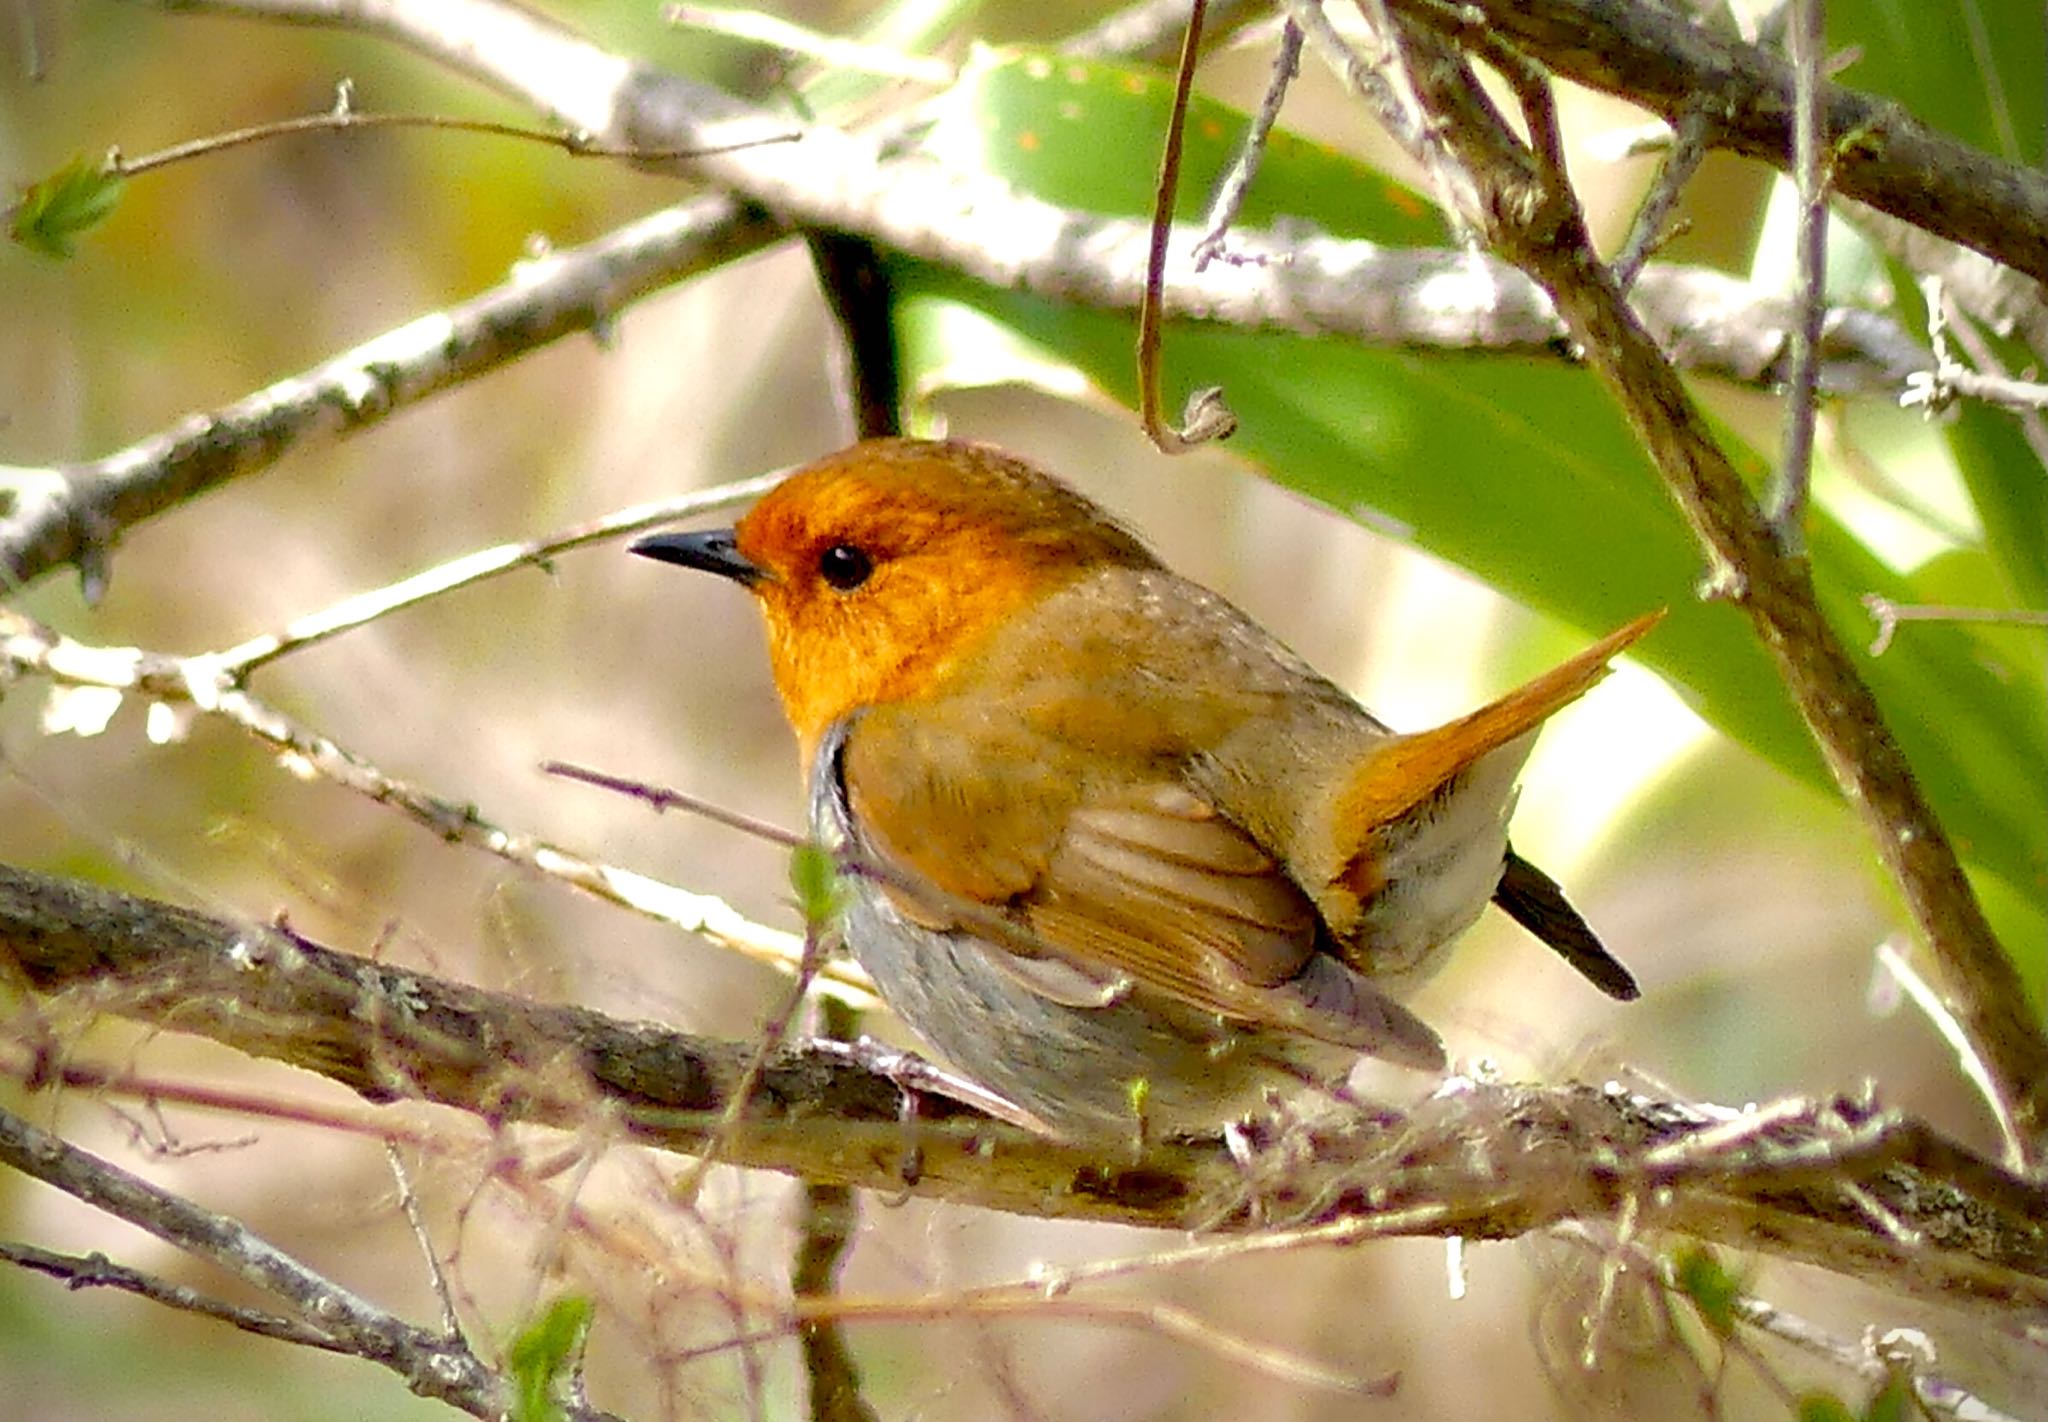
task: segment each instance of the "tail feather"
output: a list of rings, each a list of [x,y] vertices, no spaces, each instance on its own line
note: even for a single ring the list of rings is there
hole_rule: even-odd
[[[1397,737],[1363,763],[1340,808],[1337,822],[1362,841],[1372,830],[1402,817],[1445,783],[1487,755],[1533,731],[1544,720],[1586,692],[1606,674],[1609,660],[1649,631],[1665,615],[1661,609],[1633,621],[1558,666],[1482,708],[1434,730]]]
[[[1567,901],[1560,887],[1545,873],[1509,849],[1503,875],[1494,895],[1494,902],[1537,938],[1547,944],[1603,992],[1621,1001],[1634,1001],[1641,992],[1632,974],[1605,947],[1575,908]]]

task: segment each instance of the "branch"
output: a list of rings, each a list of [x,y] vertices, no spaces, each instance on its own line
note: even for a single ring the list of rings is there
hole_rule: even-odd
[[[1458,43],[1480,29],[1576,83],[1629,100],[1677,125],[1697,105],[1712,115],[1707,144],[1791,172],[1795,105],[1793,66],[1767,49],[1718,35],[1680,9],[1611,0],[1387,0],[1392,9]],[[1832,136],[1832,190],[2012,266],[2037,280],[2048,280],[2048,175],[1994,158],[1925,124],[1891,101],[1823,81],[1818,87],[1823,133]]]
[[[1592,366],[1615,394],[1711,561],[1708,591],[1737,603],[1751,620],[1845,798],[1865,822],[1972,1040],[1988,1064],[2022,1138],[2020,1160],[2037,1161],[2048,1122],[2048,1048],[2016,969],[1997,941],[1950,844],[1849,654],[1820,611],[1805,559],[1786,553],[1678,376],[1627,303],[1593,250],[1572,190],[1557,165],[1527,151],[1492,106],[1466,61],[1434,32],[1401,27],[1408,71],[1437,121],[1428,131],[1466,168],[1476,199],[1466,217],[1492,248],[1534,276],[1551,294]]]
[[[0,468],[0,576],[10,586],[26,583],[59,566],[77,562],[91,594],[104,585],[106,548],[124,530],[238,477],[266,468],[295,447],[367,428],[434,393],[456,386],[576,331],[599,330],[630,300],[754,249],[783,232],[772,220],[725,197],[710,197],[654,214],[580,248],[525,261],[512,279],[464,303],[423,316],[210,413],[194,415],[121,451],[96,460],[42,469]]]
[[[778,239],[787,231],[762,213],[714,196],[652,215],[590,244],[524,263],[514,278],[464,303],[413,321],[210,413],[199,414],[102,458],[51,467],[0,467],[0,581],[19,586],[76,562],[94,589],[104,585],[106,549],[121,533],[227,482],[260,472],[291,452],[361,432],[429,396],[579,331],[601,331],[632,300]],[[1342,335],[1372,346],[1492,352],[1559,360],[1565,329],[1541,288],[1505,262],[1460,251],[1394,248],[1323,238],[1282,241],[1237,228],[1230,263],[1213,263],[1203,278],[1166,282],[1168,309],[1246,328]],[[1651,265],[1632,290],[1642,321],[1680,367],[1768,389],[1785,378],[1793,313],[1784,297],[1707,268]],[[1837,394],[1894,394],[1909,377],[1933,370],[1929,354],[1891,318],[1855,308],[1832,308],[1824,325],[1822,388]],[[1128,222],[1133,242],[1096,254],[1086,279],[1042,253],[1023,284],[1048,296],[1136,311],[1143,289],[1143,228]],[[1199,235],[1177,224],[1175,244]],[[1108,219],[1075,218],[1107,229]]]
[[[1507,1239],[1568,1219],[1606,1220],[1632,1198],[1645,1226],[1772,1252],[1924,1295],[2010,1306],[2048,1307],[2048,1195],[1913,1124],[1849,1102],[1734,1113],[1585,1088],[1461,1085],[1413,1108],[1256,1138],[1246,1165],[1215,1139],[1157,1143],[1140,1159],[1114,1159],[1020,1129],[943,1098],[922,1100],[915,1135],[907,1134],[900,1088],[840,1053],[806,1048],[777,1052],[759,1072],[742,1113],[719,1137],[720,1160],[828,1184],[926,1196],[1024,1214],[1174,1229],[1252,1230],[1277,1219],[1299,1226],[1233,1248],[1294,1248],[1397,1234]],[[537,1004],[334,952],[285,932],[0,866],[0,967],[38,992],[316,1071],[376,1101],[429,1100],[487,1116],[586,1131],[597,1118],[642,1144],[701,1152],[748,1079],[755,1047],[615,1021],[589,1009]]]
[[[228,1217],[201,1208],[49,1134],[8,1112],[0,1109],[0,1161],[208,1261],[244,1283],[285,1301],[314,1331],[333,1340],[321,1345],[370,1360],[395,1372],[416,1394],[441,1401],[488,1422],[505,1417],[512,1390],[506,1379],[483,1364],[460,1338],[433,1334],[409,1324],[304,1265]],[[577,1405],[567,1414],[583,1422],[605,1422],[611,1415]],[[301,1342],[288,1325],[258,1330]]]
[[[751,203],[710,196],[652,216],[591,244],[522,264],[513,279],[461,305],[421,318],[261,391],[99,459],[56,467],[0,469],[0,575],[18,585],[76,561],[92,594],[104,585],[107,544],[137,523],[317,440],[358,432],[406,406],[578,330],[601,330],[631,300],[785,237],[789,228]],[[1147,223],[1059,209],[915,153],[885,158],[878,140],[814,125],[796,142],[724,154],[694,167],[793,222],[861,235],[998,285],[1078,304],[1136,312],[1146,290]],[[1173,273],[1161,291],[1164,313],[1249,328],[1344,336],[1372,345],[1494,351],[1559,359],[1564,328],[1540,288],[1509,266],[1458,251],[1390,250],[1365,242],[1239,230],[1231,262]],[[435,7],[390,7],[336,0],[163,0],[163,5],[369,30],[482,80],[615,147],[669,150],[708,133],[727,143],[786,134],[789,124],[715,91],[611,55],[552,23],[486,0],[452,0]],[[1649,267],[1632,291],[1642,320],[1683,368],[1768,387],[1785,379],[1793,312],[1783,298],[1706,269]],[[1826,313],[1821,388],[1836,393],[1890,393],[1931,361],[1915,340],[1889,319],[1848,307]],[[1182,223],[1169,240],[1186,251],[1206,233]]]

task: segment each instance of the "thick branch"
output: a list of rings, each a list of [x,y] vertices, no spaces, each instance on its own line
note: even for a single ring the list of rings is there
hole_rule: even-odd
[[[1434,37],[1414,31],[1410,66],[1425,102],[1442,121],[1431,131],[1468,170],[1477,199],[1467,218],[1494,249],[1530,273],[1549,290],[1592,366],[1615,393],[1713,564],[1711,592],[1737,602],[1748,615],[1843,794],[1864,821],[1956,1003],[1957,1015],[1990,1068],[2028,1161],[2038,1159],[2048,1120],[2048,1048],[2016,969],[1994,936],[1951,845],[1883,718],[1882,710],[1817,604],[1809,567],[1781,545],[1676,373],[1631,310],[1592,247],[1573,194],[1556,162],[1525,149],[1496,114],[1467,65]],[[1525,107],[1547,103],[1547,92],[1524,91]]]
[[[1794,81],[1792,65],[1766,49],[1715,34],[1682,9],[1632,0],[1478,0],[1453,6],[1442,0],[1386,0],[1391,8],[1462,43],[1478,28],[1517,47],[1554,73],[1655,111],[1675,126],[1695,107],[1708,115],[1708,143],[1789,172],[1793,147]],[[1834,191],[2013,266],[2038,280],[2048,280],[2048,175],[1991,157],[1932,128],[1889,100],[1826,82],[1820,86],[1821,130],[1832,146],[1830,181]]]
[[[1437,1096],[1408,1112],[1312,1129],[1242,1168],[1216,1140],[1159,1143],[1133,1161],[1044,1140],[945,1100],[926,1100],[914,1139],[905,1133],[898,1087],[830,1052],[778,1053],[733,1128],[720,1135],[721,1159],[826,1183],[920,1194],[1021,1213],[1171,1228],[1248,1229],[1251,1197],[1272,1217],[1326,1225],[1337,1239],[1395,1233],[1505,1238],[1571,1218],[1608,1219],[1633,1196],[1646,1224],[1799,1259],[1948,1299],[2048,1307],[2048,1196],[1915,1126],[1847,1105],[1752,1118],[1583,1088],[1481,1087]],[[581,1129],[608,1118],[623,1137],[670,1150],[701,1150],[747,1072],[754,1048],[495,994],[333,952],[287,933],[0,866],[0,967],[45,994],[291,1063],[332,1078],[376,1101],[426,1099],[487,1116]]]
[[[170,8],[215,10],[380,33],[609,142],[669,151],[737,142],[783,124],[714,89],[609,54],[546,19],[487,0],[443,0],[435,6],[399,6],[359,0],[158,0]],[[1785,169],[1791,152],[1792,72],[1784,60],[1761,48],[1714,35],[1679,13],[1631,0],[1488,0],[1454,7],[1443,0],[1394,0],[1393,9],[1460,39],[1482,28],[1568,78],[1636,102],[1676,123],[1689,106],[1709,100],[1709,143]],[[935,181],[916,158],[881,162],[874,145],[814,127],[803,142],[724,155],[690,166],[730,189],[806,225],[838,227],[978,275],[980,262],[1045,234],[1039,221],[1007,229],[987,207],[1003,205],[1001,185],[982,182],[972,198],[958,182]],[[2048,280],[2048,176],[1991,157],[1931,129],[1889,101],[1830,84],[1823,86],[1824,131],[1836,144],[1835,190]]]

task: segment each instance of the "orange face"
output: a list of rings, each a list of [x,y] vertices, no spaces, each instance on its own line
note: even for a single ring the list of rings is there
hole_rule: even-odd
[[[949,670],[1019,610],[1081,573],[1107,563],[1148,566],[1154,561],[1141,545],[1080,496],[997,451],[974,445],[874,440],[810,466],[783,482],[740,521],[733,536],[737,554],[756,574],[745,579],[765,612],[773,671],[786,713],[808,753],[830,723],[858,708],[918,695],[941,683]]]

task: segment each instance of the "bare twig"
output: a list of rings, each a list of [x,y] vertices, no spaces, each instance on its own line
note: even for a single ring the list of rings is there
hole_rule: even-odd
[[[516,139],[556,147],[574,156],[625,159],[647,162],[681,160],[710,156],[711,149],[650,150],[602,144],[581,133],[553,131],[515,124],[442,115],[356,111],[343,99],[329,112],[266,122],[183,142],[132,159],[110,149],[103,168],[109,176],[132,177],[191,160],[282,137],[312,132],[335,133],[366,129],[423,129]],[[737,141],[719,151],[735,151],[760,144],[793,142],[800,136],[793,131]]]
[[[61,1281],[71,1290],[102,1287],[128,1292],[178,1310],[212,1318],[252,1334],[325,1351],[352,1351],[337,1339],[322,1330],[272,1312],[231,1303],[144,1272],[119,1265],[97,1253],[87,1256],[63,1255],[21,1243],[0,1240],[0,1260]]]
[[[837,1291],[840,1266],[852,1245],[860,1211],[857,1195],[845,1185],[806,1181],[798,1222],[798,1239],[790,1274],[791,1293],[796,1300],[827,1299]],[[813,1422],[874,1422],[878,1415],[862,1394],[860,1373],[838,1319],[824,1313],[804,1317],[797,1327]],[[829,1038],[845,1038],[855,1030],[852,1014],[829,1000],[820,1003],[822,1034]]]
[[[1870,647],[1871,656],[1881,655],[1889,649],[1899,625],[1908,622],[1959,622],[2026,627],[2048,627],[2048,611],[2020,609],[2000,609],[1938,604],[1903,604],[1878,594],[1866,594],[1860,601],[1878,624],[1878,632]]]
[[[587,784],[641,801],[659,813],[672,808],[680,809],[778,846],[793,849],[809,842],[805,837],[758,818],[740,813],[687,793],[563,762],[549,761],[540,767],[543,773]]]
[[[1190,397],[1179,429],[1167,424],[1161,410],[1160,352],[1164,279],[1184,140],[1185,123],[1207,0],[1192,0],[1158,177],[1149,238],[1145,280],[1140,301],[1137,347],[1137,377],[1140,421],[1153,445],[1166,454],[1185,453],[1204,443],[1227,436],[1237,427],[1218,387],[1198,389]]]
[[[1392,137],[1413,155],[1424,142],[1422,119],[1411,98],[1400,93],[1383,70],[1383,57],[1362,55],[1337,29],[1325,11],[1322,0],[1281,0],[1281,7],[1290,22],[1302,31],[1305,40],[1348,90],[1365,102]],[[1456,220],[1460,209],[1449,195],[1444,195],[1447,215]]]
[[[466,554],[388,585],[356,595],[294,621],[278,631],[263,634],[201,659],[227,681],[238,685],[253,672],[282,657],[445,594],[526,567],[540,567],[563,553],[611,541],[679,520],[751,502],[779,482],[784,473],[779,471],[709,489],[629,507],[534,539],[505,543]]]
[[[1645,264],[1668,237],[1668,223],[1684,188],[1705,158],[1708,121],[1704,107],[1695,104],[1682,113],[1672,131],[1673,139],[1638,210],[1625,242],[1611,265],[1615,284],[1625,295],[1631,291]]]
[[[459,1342],[420,1330],[330,1280],[266,1242],[233,1219],[203,1209],[87,1153],[5,1111],[0,1111],[0,1161],[217,1265],[242,1282],[281,1299],[332,1341],[326,1345],[391,1369],[417,1394],[439,1400],[481,1419],[497,1422],[509,1405],[510,1385]],[[577,1406],[570,1415],[593,1422],[610,1415]]]
[[[1797,237],[1797,320],[1793,329],[1791,377],[1787,385],[1785,436],[1780,461],[1767,497],[1767,516],[1780,547],[1791,556],[1804,556],[1804,521],[1811,479],[1819,349],[1825,308],[1829,166],[1820,91],[1824,53],[1824,0],[1790,0],[1790,47],[1794,80],[1794,172],[1800,209]]]
[[[1303,36],[1299,27],[1290,17],[1281,24],[1269,83],[1230,167],[1219,186],[1205,217],[1205,232],[1193,249],[1194,270],[1199,272],[1219,256],[1228,259],[1225,243],[1228,230],[1235,223],[1255,176],[1271,132],[1279,116],[1289,86],[1298,75]]]
[[[452,1341],[462,1340],[462,1330],[458,1311],[439,1253],[434,1246],[413,1182],[395,1142],[387,1139],[384,1144],[386,1160],[397,1189],[400,1206],[426,1267],[441,1313],[442,1336]]]

